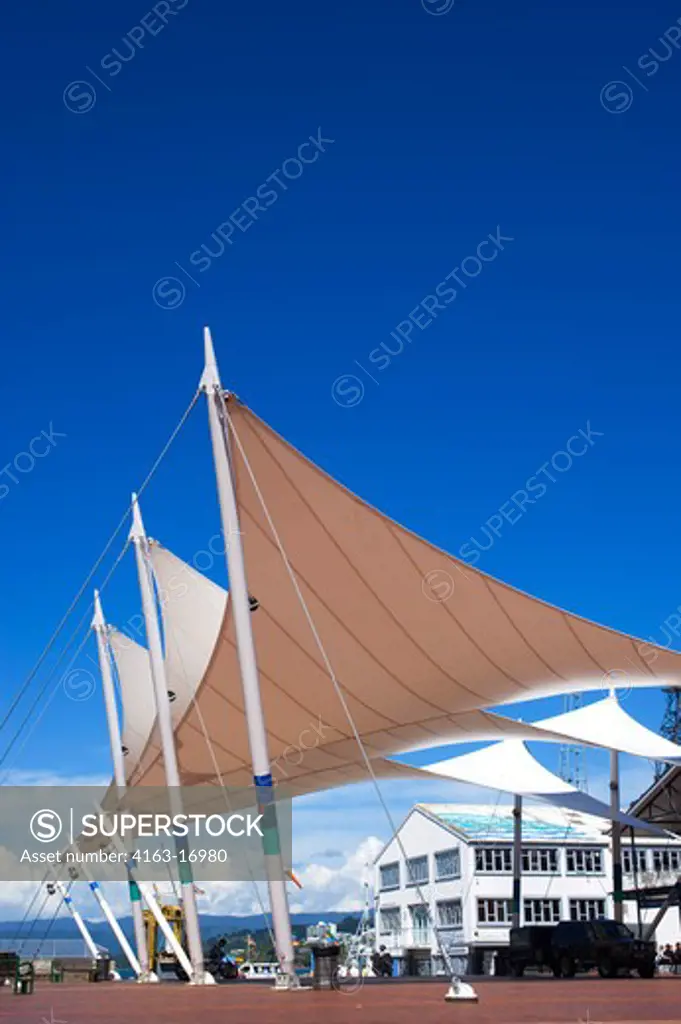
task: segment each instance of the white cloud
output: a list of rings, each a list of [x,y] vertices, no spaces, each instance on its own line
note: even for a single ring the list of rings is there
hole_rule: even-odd
[[[295,892],[295,896],[291,901],[291,909],[297,912],[334,910],[341,911],[358,909],[363,905],[365,898],[364,882],[368,882],[371,886],[373,878],[373,862],[383,846],[383,841],[375,836],[369,836],[339,864],[335,863],[331,866],[318,863],[311,863],[301,871],[298,876],[304,888]]]

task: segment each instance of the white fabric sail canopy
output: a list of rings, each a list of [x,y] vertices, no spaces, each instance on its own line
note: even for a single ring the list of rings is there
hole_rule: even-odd
[[[507,736],[530,741],[560,742],[573,741],[581,745],[615,750],[621,753],[674,764],[681,764],[681,747],[642,725],[623,709],[616,694],[612,693],[599,701],[567,712],[530,723],[516,722],[498,715],[489,715]],[[470,737],[477,740],[498,739],[482,728]]]
[[[119,685],[122,712],[121,735],[127,781],[132,781],[145,749],[154,740],[156,729],[156,705],[148,649],[137,643],[114,627],[109,627],[108,635]],[[184,716],[190,704],[197,684],[201,677],[201,668],[190,664],[188,673],[178,673],[173,679],[169,689],[171,700],[171,716],[174,724],[178,724]],[[173,638],[168,639],[168,654],[175,650]],[[176,656],[181,660],[182,654]]]
[[[423,772],[525,797],[536,797],[553,805],[576,812],[611,820],[611,811],[608,805],[577,789],[548,770],[531,754],[524,743],[519,740],[507,740],[475,752],[422,766]],[[664,835],[663,830],[620,811],[616,818],[622,824]]]
[[[657,761],[664,761],[674,764],[681,763],[681,747],[645,727],[628,714],[621,705],[614,693],[600,701],[554,716],[540,720],[535,726],[552,731],[557,731],[580,743],[608,748]]]
[[[108,635],[119,685],[122,711],[121,734],[126,774],[128,779],[137,766],[153,730],[156,714],[148,650],[114,628],[109,628]]]

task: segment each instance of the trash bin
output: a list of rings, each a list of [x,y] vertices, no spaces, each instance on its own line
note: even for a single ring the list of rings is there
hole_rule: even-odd
[[[32,962],[25,961],[18,964],[17,969],[14,987],[15,994],[25,995],[34,993],[35,977],[35,970]]]
[[[328,990],[337,987],[337,979],[340,950],[340,945],[336,943],[313,946],[314,958],[313,988],[319,990]]]
[[[110,958],[98,958],[94,963],[89,975],[89,981],[94,982],[108,981],[111,973],[111,962]]]

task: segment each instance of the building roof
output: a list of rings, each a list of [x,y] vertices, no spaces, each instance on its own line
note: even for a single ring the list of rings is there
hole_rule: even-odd
[[[465,841],[511,841],[513,836],[513,808],[508,805],[417,804],[416,808],[460,835]],[[522,841],[566,841],[575,840],[607,843],[607,837],[597,821],[585,815],[561,812],[551,807],[524,807],[522,821]]]
[[[673,833],[681,836],[681,767],[675,766],[670,768],[632,803],[629,812],[637,817],[648,820]]]

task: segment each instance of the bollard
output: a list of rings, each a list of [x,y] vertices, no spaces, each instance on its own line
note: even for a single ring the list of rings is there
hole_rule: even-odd
[[[64,980],[64,968],[61,963],[52,961],[50,972],[50,981],[53,983],[62,983]]]

